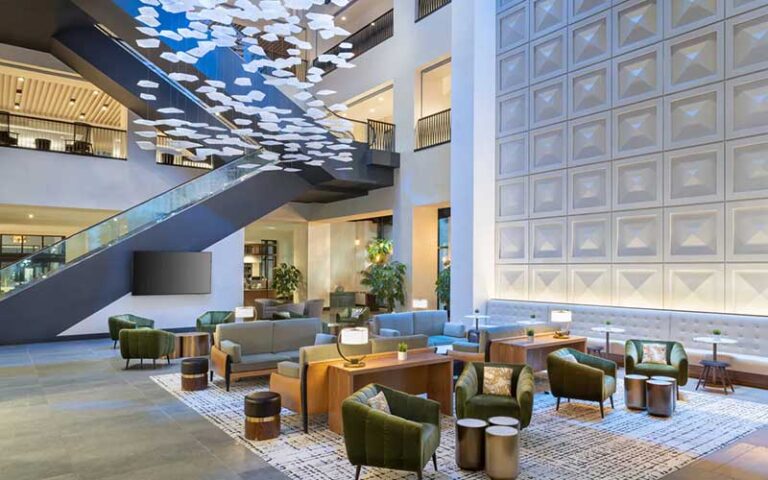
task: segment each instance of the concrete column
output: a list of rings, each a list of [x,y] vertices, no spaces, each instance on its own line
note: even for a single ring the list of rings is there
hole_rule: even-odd
[[[485,302],[494,295],[494,222],[495,200],[494,170],[495,166],[495,1],[453,0],[452,5],[452,93],[451,191],[452,225],[451,309],[454,318],[461,318],[477,308],[484,312]]]
[[[331,289],[331,265],[330,261],[331,255],[331,227],[330,223],[310,223],[308,226],[307,237],[308,241],[307,272],[307,294],[308,298],[321,298],[325,300],[325,305],[329,306],[329,293]]]

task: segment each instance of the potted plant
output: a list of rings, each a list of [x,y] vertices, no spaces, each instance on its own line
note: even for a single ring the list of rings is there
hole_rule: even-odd
[[[611,324],[612,326],[612,321],[608,320],[606,320],[605,323],[606,327],[608,327],[610,328]]]
[[[444,304],[446,310],[450,310],[450,265],[439,272],[436,283],[435,289],[438,299],[438,301]]]
[[[723,332],[719,329],[713,329],[712,332],[712,334],[715,340],[718,341],[720,340],[722,333]]]
[[[407,343],[403,342],[402,342],[398,344],[397,357],[398,361],[403,361],[407,360],[407,353],[408,347]]]
[[[295,266],[284,263],[281,263],[273,269],[273,280],[272,284],[277,293],[277,297],[285,300],[289,302],[293,300],[293,295],[300,285],[302,280],[302,273]]]
[[[526,331],[527,338],[528,342],[534,342],[535,338],[535,330],[532,328],[528,328]]]
[[[405,304],[405,282],[406,266],[399,261],[389,261],[389,256],[392,252],[392,241],[384,239],[375,239],[368,245],[368,257],[371,262],[369,266],[361,272],[362,277],[361,284],[369,288],[369,293],[375,297],[377,304],[385,304],[389,311],[393,312],[397,304]]]

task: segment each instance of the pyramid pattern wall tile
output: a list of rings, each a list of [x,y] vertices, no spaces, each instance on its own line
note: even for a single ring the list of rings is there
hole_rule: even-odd
[[[768,0],[499,0],[497,19],[497,90],[496,297],[503,298],[762,314],[768,309]]]

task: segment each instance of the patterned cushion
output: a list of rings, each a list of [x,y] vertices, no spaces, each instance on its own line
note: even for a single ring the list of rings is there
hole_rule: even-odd
[[[383,391],[367,400],[368,405],[372,408],[389,414],[391,413],[388,403]]]
[[[647,363],[660,364],[667,365],[666,356],[666,345],[659,343],[644,343],[643,348],[642,363]]]
[[[483,389],[482,393],[485,395],[492,395],[511,396],[512,394],[511,381],[513,373],[513,369],[506,367],[494,367],[486,366],[483,371]]]
[[[569,353],[565,354],[560,355],[560,358],[566,361],[573,363],[578,363],[576,357]]]

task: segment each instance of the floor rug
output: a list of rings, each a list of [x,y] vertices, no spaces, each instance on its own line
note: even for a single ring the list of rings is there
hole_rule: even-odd
[[[555,412],[555,398],[545,393],[536,393],[532,424],[521,433],[521,479],[554,480],[654,480],[662,477],[746,434],[768,424],[768,406],[717,394],[686,392],[684,400],[677,403],[677,410],[671,418],[650,417],[647,413],[626,410],[623,400],[623,385],[620,379],[613,409],[606,407],[606,418],[601,420],[597,404],[576,401],[561,403],[560,412]],[[288,410],[282,410],[282,433],[278,439],[260,442],[243,439],[243,396],[249,392],[268,389],[266,378],[234,383],[229,393],[217,383],[199,392],[182,392],[180,386],[180,373],[152,376],[152,380],[273,466],[295,480],[336,480],[340,478],[354,478],[354,468],[347,462],[343,438],[327,429],[325,417],[312,417],[309,435],[301,430],[301,417]],[[443,416],[438,461],[438,473],[434,472],[430,464],[425,467],[426,479],[487,479],[483,473],[458,470],[454,460],[454,419]],[[364,467],[363,478],[387,480],[407,477],[406,473]]]

